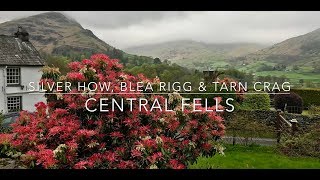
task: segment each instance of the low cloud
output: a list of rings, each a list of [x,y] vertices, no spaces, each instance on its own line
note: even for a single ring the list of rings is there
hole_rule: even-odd
[[[166,12],[158,12],[145,11],[139,12],[131,11],[115,12],[111,11],[105,12],[95,12],[67,11],[62,13],[76,20],[85,28],[90,29],[101,39],[110,44],[119,48],[126,48],[126,47],[177,40],[192,40],[210,43],[220,43],[249,42],[265,44],[272,44],[277,43],[289,38],[307,33],[320,27],[320,21],[316,18],[320,16],[320,12],[296,12],[292,11],[256,12],[247,12],[243,11],[239,12],[231,11],[226,12],[222,11],[214,12],[176,12],[172,11]],[[0,22],[23,17],[40,13],[41,12],[0,12]]]

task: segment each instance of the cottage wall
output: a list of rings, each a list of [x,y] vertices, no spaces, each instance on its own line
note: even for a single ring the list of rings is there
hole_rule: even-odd
[[[24,92],[30,92],[30,90],[28,88],[29,82],[33,82],[38,83],[41,78],[42,74],[41,70],[42,66],[32,66],[28,67],[21,67],[21,75],[22,73],[21,80],[21,84],[24,85]],[[27,93],[23,95],[22,100],[23,104],[22,105],[23,110],[34,111],[35,109],[34,105],[38,102],[43,101],[41,102],[46,102],[44,95],[38,94],[33,94]]]
[[[4,67],[1,67],[0,65],[0,112],[5,110],[5,106],[4,91],[5,90],[4,87],[5,89],[4,84],[4,75],[3,73]]]
[[[0,112],[1,110],[5,113],[7,113],[6,101],[6,97],[9,96],[22,96],[22,109],[25,110],[30,111],[34,111],[35,109],[34,105],[38,102],[42,101],[43,102],[47,101],[46,100],[44,96],[45,95],[30,93],[29,84],[31,82],[33,82],[38,83],[41,77],[41,73],[40,71],[42,67],[40,66],[24,66],[26,67],[21,67],[21,86],[13,87],[5,87],[3,82],[4,81],[3,70],[1,71],[2,73],[2,77],[0,81],[1,85],[1,91],[3,86],[5,89],[5,93],[3,90],[0,95]]]

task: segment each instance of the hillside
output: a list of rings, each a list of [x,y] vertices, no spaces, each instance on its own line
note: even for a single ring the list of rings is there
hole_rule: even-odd
[[[30,36],[30,40],[39,51],[43,53],[54,55],[61,55],[69,57],[73,59],[80,59],[81,55],[87,57],[94,53],[105,53],[111,57],[120,59],[124,62],[128,61],[128,58],[132,58],[135,57],[126,53],[121,50],[115,48],[96,37],[91,30],[85,29],[77,22],[71,19],[60,13],[54,12],[48,12],[28,17],[10,21],[0,24],[0,34],[4,34],[8,35],[12,34],[17,31],[17,26],[21,26],[29,32]],[[141,57],[145,60],[152,60],[152,59],[145,57]]]
[[[126,52],[137,54],[154,57],[158,57],[161,59],[165,59],[169,60],[173,63],[176,63],[185,67],[203,69],[212,68],[218,66],[223,66],[228,65],[228,60],[231,58],[239,57],[256,51],[264,47],[264,46],[258,44],[242,43],[218,44],[209,44],[201,42],[192,41],[184,40],[179,41],[175,41],[156,44],[152,44],[134,47],[132,47],[125,49]]]
[[[320,28],[309,33],[299,36],[291,38],[267,48],[258,51],[249,55],[245,58],[249,61],[255,60],[256,61],[269,61],[267,62],[289,65],[303,66],[305,68],[310,68],[317,63],[320,63]]]
[[[294,37],[255,52],[231,61],[232,64],[239,70],[250,72],[255,72],[255,75],[260,76],[264,76],[273,75],[278,77],[283,76],[287,77],[291,82],[297,83],[306,82],[311,85],[315,85],[320,83],[320,29],[311,32],[300,36]],[[236,60],[241,59],[241,62]]]

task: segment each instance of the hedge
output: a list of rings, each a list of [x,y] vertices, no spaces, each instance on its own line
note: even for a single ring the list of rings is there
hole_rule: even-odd
[[[268,94],[266,93],[262,94],[245,94],[244,99],[240,107],[241,109],[246,110],[269,110],[270,108],[270,98]]]
[[[297,94],[302,97],[304,104],[305,107],[310,107],[312,105],[320,106],[320,89],[292,89],[291,92],[295,92]]]

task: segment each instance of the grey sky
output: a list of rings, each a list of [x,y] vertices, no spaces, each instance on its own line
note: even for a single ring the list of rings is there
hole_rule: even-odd
[[[62,13],[76,20],[85,28],[92,30],[99,38],[112,45],[119,48],[123,48],[145,44],[156,43],[175,40],[193,40],[211,43],[253,42],[257,43],[272,44],[280,42],[288,38],[304,34],[314,30],[320,27],[320,22],[318,19],[320,12],[287,12],[289,11],[248,12],[242,11],[238,12],[234,11],[200,12],[161,12],[159,11],[155,12],[145,11],[139,12],[131,11],[127,12],[123,11],[111,12],[98,12],[68,11]],[[41,13],[42,12],[6,12],[4,11],[0,13],[0,22],[2,22],[14,19]]]

